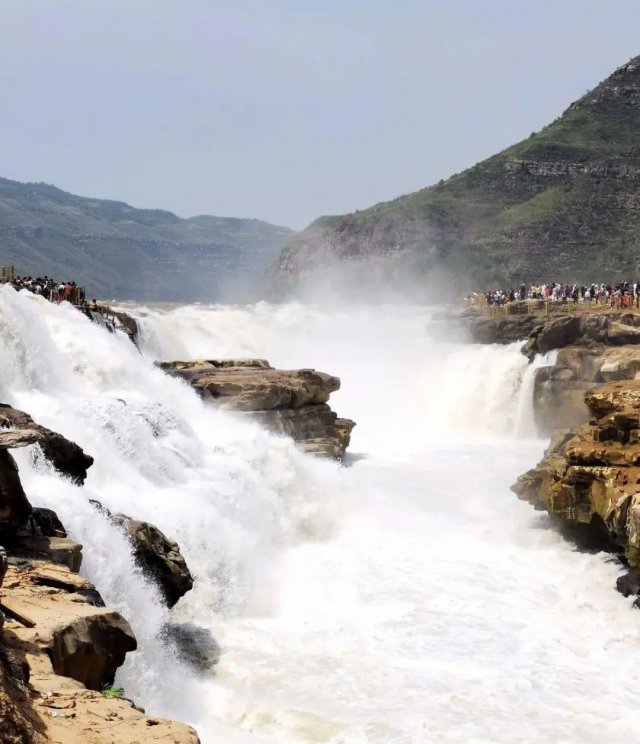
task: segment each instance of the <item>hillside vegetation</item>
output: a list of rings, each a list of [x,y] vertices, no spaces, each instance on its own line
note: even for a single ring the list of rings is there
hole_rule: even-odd
[[[25,184],[0,178],[0,265],[14,265],[18,274],[47,275],[60,279],[73,279],[86,287],[90,297],[166,301],[244,300],[257,298],[266,267],[274,261],[293,231],[257,220],[204,216],[182,219],[167,211],[138,209],[121,202],[78,197],[46,184]]]
[[[544,280],[573,281],[635,277],[640,271],[640,56],[615,71],[612,76],[569,107],[559,119],[527,139],[441,183],[412,194],[346,216],[321,218],[291,240],[277,261],[276,278],[281,289],[340,266],[377,264],[383,278],[390,275],[387,268],[403,260],[426,281],[437,268],[438,279],[461,289]]]

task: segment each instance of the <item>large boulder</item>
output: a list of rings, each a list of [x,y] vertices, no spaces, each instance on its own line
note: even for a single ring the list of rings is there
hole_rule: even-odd
[[[128,538],[132,548],[134,559],[147,579],[156,584],[168,606],[171,607],[193,587],[193,578],[177,543],[169,539],[155,526],[147,522],[133,519],[125,514],[114,514],[98,501],[93,499],[89,502],[112,522],[122,529]]]
[[[129,624],[119,613],[108,609],[92,608],[94,612],[73,619],[71,622],[64,622],[53,628],[46,649],[51,659],[54,672],[77,680],[90,689],[100,690],[104,685],[113,683],[116,671],[122,664],[127,652],[137,649],[137,643]]]
[[[125,515],[119,514],[112,517],[113,521],[124,529],[132,545],[135,562],[142,568],[144,574],[157,585],[165,600],[168,607],[173,607],[193,586],[193,578],[177,543],[169,539],[155,526],[147,522],[135,520]]]

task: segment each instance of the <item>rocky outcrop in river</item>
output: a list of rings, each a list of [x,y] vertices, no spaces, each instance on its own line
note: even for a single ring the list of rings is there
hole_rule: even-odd
[[[242,413],[261,423],[268,430],[291,437],[306,453],[342,460],[349,444],[354,422],[337,416],[327,404],[331,394],[340,388],[340,378],[310,369],[285,371],[272,368],[265,360],[244,359],[163,362],[157,365],[167,373],[185,380],[204,398],[226,409]]]

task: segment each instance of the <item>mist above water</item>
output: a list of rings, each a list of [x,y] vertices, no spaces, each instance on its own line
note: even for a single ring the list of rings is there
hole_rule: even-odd
[[[111,606],[120,607],[134,627],[142,649],[130,655],[119,677],[128,694],[155,715],[174,716],[195,724],[203,741],[352,744],[447,742],[590,742],[634,740],[640,733],[635,709],[639,679],[637,616],[612,588],[619,569],[602,556],[579,554],[549,528],[545,518],[514,497],[507,487],[538,459],[545,443],[531,437],[530,369],[517,347],[474,347],[432,341],[428,331],[432,311],[423,307],[397,306],[330,309],[298,305],[130,307],[141,323],[141,355],[124,336],[107,334],[74,310],[2,288],[0,292],[0,381],[4,400],[30,412],[35,419],[73,439],[97,459],[83,488],[72,485],[21,452],[20,469],[31,502],[56,509],[74,537],[85,544],[85,570]],[[206,405],[189,387],[152,367],[155,359],[243,357],[263,357],[282,368],[313,367],[342,377],[342,389],[330,402],[340,415],[355,418],[351,466],[344,468],[300,454],[290,442]],[[154,523],[177,540],[197,581],[170,614],[134,567],[122,536],[88,504],[88,498]],[[223,650],[216,676],[202,677],[182,666],[157,634],[168,618],[211,627]]]

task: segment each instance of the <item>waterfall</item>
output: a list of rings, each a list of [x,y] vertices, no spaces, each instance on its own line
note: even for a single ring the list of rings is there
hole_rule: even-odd
[[[128,617],[141,644],[119,673],[118,681],[150,714],[176,717],[196,725],[204,743],[337,744],[409,744],[413,742],[634,740],[640,733],[634,691],[640,682],[636,617],[611,588],[619,569],[599,556],[578,553],[545,525],[544,518],[509,493],[509,485],[538,459],[544,445],[526,430],[535,366],[529,366],[518,346],[482,347],[433,342],[426,332],[431,310],[417,307],[325,308],[296,305],[128,307],[141,327],[141,355],[124,334],[107,332],[69,306],[0,288],[0,385],[3,401],[28,411],[36,420],[77,442],[96,460],[83,487],[73,485],[23,449],[17,460],[31,503],[56,509],[72,536],[84,544],[84,570],[108,602]],[[343,389],[330,399],[333,409],[356,420],[349,468],[304,456],[290,442],[204,403],[185,383],[165,375],[152,364],[155,359],[259,356],[282,368],[313,367],[341,376]],[[195,578],[194,588],[169,612],[135,566],[123,535],[89,504],[96,498],[111,510],[150,521],[178,542]],[[158,633],[167,620],[192,622],[213,631],[223,654],[215,675],[199,675],[182,665]]]
[[[533,400],[536,375],[537,370],[541,368],[554,365],[557,358],[557,351],[554,350],[542,355],[536,355],[530,365],[527,367],[522,379],[518,394],[515,421],[515,432],[518,437],[533,437],[537,436],[537,428],[535,424]]]

